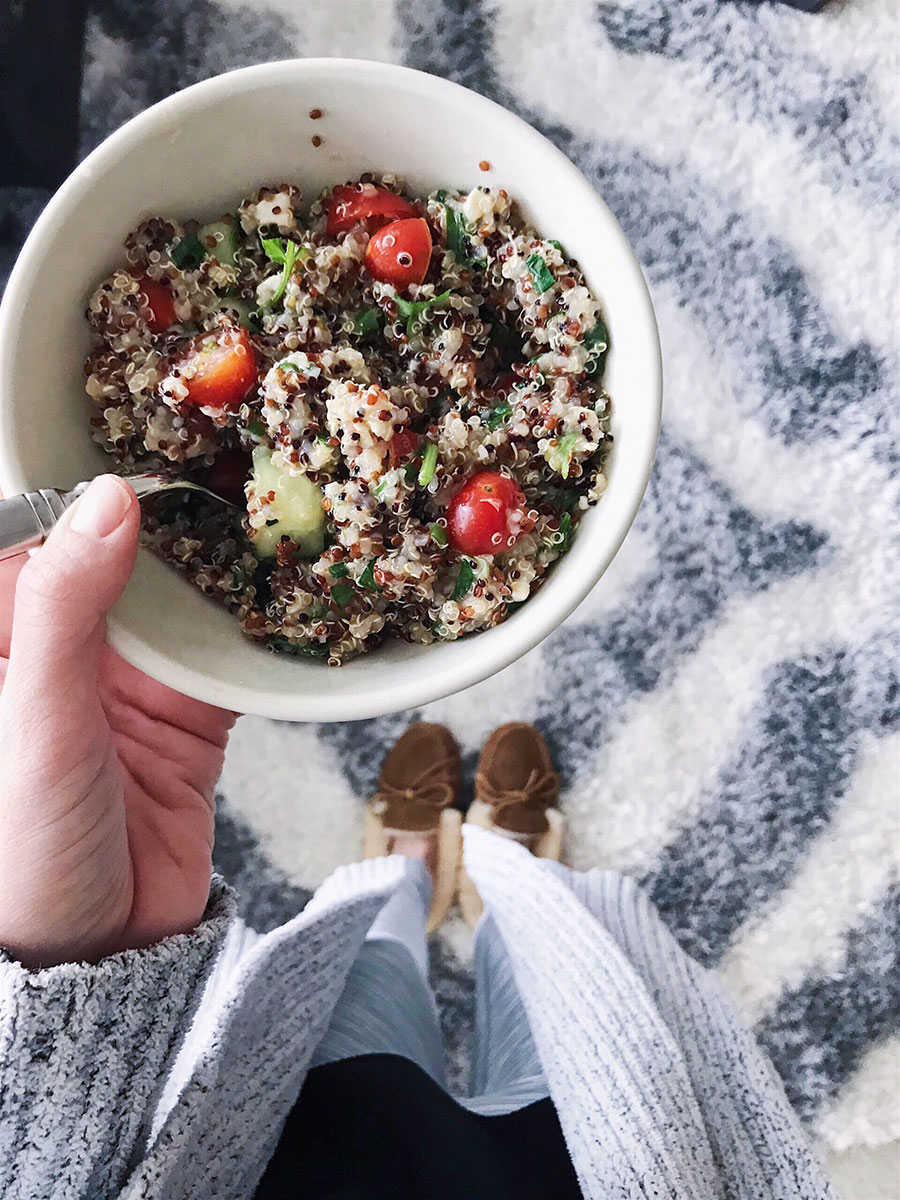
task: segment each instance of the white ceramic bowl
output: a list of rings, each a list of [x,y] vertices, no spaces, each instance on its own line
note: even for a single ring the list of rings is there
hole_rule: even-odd
[[[425,647],[391,643],[340,668],[270,654],[241,634],[237,621],[173,570],[142,550],[132,581],[109,621],[110,642],[134,665],[184,693],[230,708],[282,719],[329,721],[369,717],[424,703],[476,683],[512,662],[557,627],[598,581],[626,535],[642,498],[655,450],[661,407],[660,352],[652,304],[640,269],[614,217],[577,169],[549,142],[517,117],[469,90],[423,73],[373,62],[321,58],[281,62],[243,69],[200,83],[151,107],[113,134],[78,167],[53,197],[24,245],[0,310],[0,487],[6,495],[43,486],[68,486],[108,469],[109,459],[90,439],[81,365],[89,347],[84,305],[99,280],[122,260],[122,239],[140,220],[154,214],[213,219],[263,183],[296,181],[310,199],[323,187],[370,170],[391,170],[405,177],[413,192],[486,184],[507,189],[539,231],[562,241],[602,303],[612,342],[605,380],[613,402],[614,447],[606,496],[584,517],[569,553],[556,564],[542,589],[505,623],[468,639]],[[313,123],[307,114],[318,106],[324,117]],[[310,144],[313,133],[324,139],[319,149]]]

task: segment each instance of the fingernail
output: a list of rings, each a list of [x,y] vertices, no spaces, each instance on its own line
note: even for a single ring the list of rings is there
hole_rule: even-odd
[[[127,487],[113,476],[104,474],[94,479],[83,494],[72,507],[70,526],[76,532],[102,538],[108,535],[118,527],[130,507],[130,497]]]

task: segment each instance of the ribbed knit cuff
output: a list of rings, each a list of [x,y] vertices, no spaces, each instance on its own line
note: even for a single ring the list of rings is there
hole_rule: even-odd
[[[48,1197],[74,1198],[117,1194],[140,1153],[165,1076],[188,1026],[235,910],[233,894],[221,880],[214,876],[204,917],[194,932],[174,936],[144,950],[132,950],[110,956],[95,965],[69,964],[29,971],[0,950],[0,1195],[7,1200],[43,1200]]]

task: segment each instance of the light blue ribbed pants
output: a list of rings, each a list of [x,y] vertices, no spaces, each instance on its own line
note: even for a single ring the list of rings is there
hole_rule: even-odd
[[[430,901],[430,886],[426,870],[419,863],[375,920],[351,970],[327,1030],[311,1061],[311,1068],[365,1054],[386,1053],[400,1055],[416,1063],[442,1087],[446,1088],[443,1048],[436,1002],[427,980],[427,946],[424,928]],[[487,1116],[511,1112],[550,1095],[503,941],[491,917],[484,916],[475,932],[474,951],[476,1002],[475,1046],[469,1096],[459,1100],[470,1110]]]
[[[521,862],[498,846],[491,889],[518,888],[527,874],[530,888],[510,911],[485,889],[486,902],[494,901],[503,931],[486,915],[475,934],[476,1040],[470,1098],[460,1101],[473,1111],[492,1115],[513,1111],[550,1094],[513,969],[519,971],[526,997],[554,995],[559,1005],[535,1009],[536,1043],[548,1046],[547,1066],[569,1107],[561,1120],[568,1144],[581,1150],[581,1183],[592,1196],[673,1196],[728,1200],[837,1200],[810,1151],[773,1070],[710,975],[681,950],[640,888],[631,879],[602,869],[580,874],[556,863]],[[416,873],[389,902],[372,927],[312,1065],[366,1053],[391,1052],[409,1057],[444,1085],[440,1035],[434,1001],[426,982],[425,914],[428,906],[428,881]],[[590,1094],[595,1107],[573,1126],[572,1094]],[[491,852],[484,834],[478,832],[471,866]],[[533,972],[555,969],[560,978],[537,981]],[[559,928],[547,930],[545,905]],[[578,962],[593,974],[580,977]],[[567,956],[557,960],[555,946]]]

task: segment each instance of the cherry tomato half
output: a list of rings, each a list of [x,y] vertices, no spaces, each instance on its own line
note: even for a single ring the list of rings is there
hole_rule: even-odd
[[[404,429],[394,435],[390,441],[389,446],[392,466],[396,466],[404,462],[411,456],[418,446],[420,439],[419,435],[407,429]]]
[[[257,382],[258,370],[255,354],[247,330],[226,324],[218,331],[202,334],[192,340],[184,364],[194,368],[194,373],[187,380],[188,394],[185,400],[186,405],[224,412],[236,410]]]
[[[327,216],[326,231],[331,236],[345,231],[362,220],[371,234],[387,222],[418,215],[416,209],[402,197],[386,189],[368,183],[360,188],[354,185],[340,185],[335,188]]]
[[[250,455],[240,449],[225,449],[217,454],[211,466],[205,467],[199,473],[199,481],[220,496],[240,507],[244,507],[246,500],[244,486],[252,468],[252,461]]]
[[[432,238],[427,222],[421,217],[390,222],[371,237],[365,255],[366,266],[373,278],[392,284],[399,290],[413,284],[421,284],[427,275],[432,249]]]
[[[495,471],[481,471],[472,476],[452,500],[446,512],[450,545],[464,553],[475,555],[500,553],[510,548],[522,534],[532,526],[527,514],[527,503],[524,495],[514,479]]]
[[[148,325],[152,332],[158,334],[163,332],[175,322],[176,316],[172,293],[166,286],[146,275],[138,277],[141,299]]]

